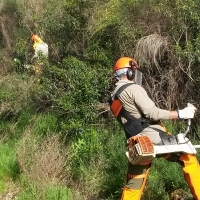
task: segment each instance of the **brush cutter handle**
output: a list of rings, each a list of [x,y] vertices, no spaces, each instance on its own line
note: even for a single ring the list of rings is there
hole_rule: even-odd
[[[188,121],[188,125],[186,131],[184,132],[184,136],[188,135],[187,134],[190,130],[191,123],[191,119],[186,120]]]

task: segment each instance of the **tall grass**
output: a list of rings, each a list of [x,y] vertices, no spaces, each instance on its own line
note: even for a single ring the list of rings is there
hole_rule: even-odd
[[[19,175],[19,167],[16,161],[15,151],[13,143],[0,143],[0,181],[0,192],[3,193],[7,190],[8,187],[14,183],[11,182],[15,182],[17,178]]]
[[[191,193],[188,187],[187,183],[184,178],[181,166],[177,163],[173,163],[166,160],[162,158],[158,158],[153,160],[152,166],[149,173],[147,182],[142,199],[147,200],[153,199],[157,200],[162,199],[166,200],[175,199],[179,199],[183,198],[188,200],[192,198]]]
[[[18,200],[73,200],[71,196],[71,192],[70,189],[64,186],[57,186],[51,187],[53,186],[47,186],[41,190],[42,189],[38,189],[38,187],[33,183],[29,185],[26,185],[26,189],[20,192],[18,196],[17,197]]]
[[[22,126],[15,126],[24,132],[12,142],[2,142],[0,146],[0,154],[1,158],[0,163],[0,194],[10,190],[7,184],[8,180],[20,186],[20,190],[17,196],[21,199],[34,199],[49,200],[58,198],[72,200],[101,200],[99,199],[113,200],[120,199],[125,179],[127,167],[127,159],[125,155],[125,137],[123,132],[117,124],[113,123],[111,129],[98,129],[94,126],[89,127],[85,127],[84,132],[72,140],[59,134],[51,132],[55,127],[51,125],[55,122],[54,116],[46,115],[37,115],[38,119],[32,120],[32,124],[23,129]],[[151,199],[167,199],[165,200],[175,199],[175,196],[179,196],[180,198],[191,199],[191,194],[182,173],[181,167],[175,163],[171,163],[161,158],[154,160],[150,171],[142,199],[146,200]]]

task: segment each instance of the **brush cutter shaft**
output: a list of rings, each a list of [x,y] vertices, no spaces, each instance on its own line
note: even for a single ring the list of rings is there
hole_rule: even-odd
[[[192,142],[190,142],[183,144],[171,145],[155,146],[154,147],[154,156],[161,154],[176,153],[180,153],[195,154],[197,153],[195,147],[190,143]]]

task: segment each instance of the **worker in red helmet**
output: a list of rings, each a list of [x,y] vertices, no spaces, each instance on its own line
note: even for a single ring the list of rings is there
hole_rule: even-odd
[[[142,79],[142,73],[137,63],[134,59],[127,57],[121,57],[116,63],[114,69],[115,76],[118,81],[115,88],[110,97],[109,102],[111,110],[123,128],[126,136],[127,140],[133,137],[146,136],[150,139],[153,144],[158,145],[164,145],[170,142],[172,145],[175,141],[173,136],[166,132],[165,127],[161,124],[160,120],[183,119],[190,119],[194,117],[196,109],[192,104],[181,110],[175,111],[171,111],[158,108],[150,98],[145,90],[141,85]],[[130,162],[129,159],[126,181],[121,200],[140,200],[147,178],[148,173],[153,159],[148,157],[138,163]],[[195,199],[200,200],[200,168],[199,163],[195,155],[191,154],[182,154],[174,153],[165,157],[166,160],[179,163],[182,167],[185,178]]]
[[[40,73],[41,72],[43,67],[43,62],[41,61],[45,58],[48,58],[48,47],[47,43],[43,42],[43,40],[37,35],[32,35],[31,39],[33,44],[34,54],[32,58],[31,59],[31,63],[33,63],[35,67],[35,71],[36,73]]]

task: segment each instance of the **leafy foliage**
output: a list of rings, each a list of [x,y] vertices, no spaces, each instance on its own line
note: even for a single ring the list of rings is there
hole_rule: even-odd
[[[37,1],[33,0],[3,0],[0,4],[1,21],[0,36],[1,73],[0,90],[0,133],[2,165],[0,167],[0,192],[9,192],[9,187],[5,184],[8,179],[14,183],[20,185],[22,189],[18,194],[18,199],[71,199],[75,200],[86,199],[90,200],[99,199],[115,200],[120,198],[126,172],[127,160],[124,153],[125,149],[125,139],[124,134],[108,109],[107,100],[114,85],[112,74],[112,69],[116,60],[121,56],[136,57],[144,73],[143,85],[151,97],[161,108],[172,109],[182,108],[189,100],[199,109],[199,63],[200,19],[198,1],[186,0],[182,1],[165,0],[161,1],[157,0],[87,0],[64,0],[60,1],[48,0]],[[173,199],[173,194],[177,191],[186,190],[185,197],[190,198],[189,191],[181,173],[180,167],[175,164],[160,159],[154,161],[144,193],[143,199]],[[38,34],[49,46],[49,60],[43,60],[44,70],[38,77],[24,68],[30,63],[30,58],[33,52],[32,45],[30,40],[31,34]],[[176,121],[166,123],[168,130],[176,134],[186,126]],[[194,135],[199,132],[198,111],[195,120]],[[56,174],[55,167],[59,160],[61,165]],[[29,177],[34,179],[33,183],[29,182]],[[13,152],[17,152],[17,159]],[[62,178],[56,179],[54,175]]]

